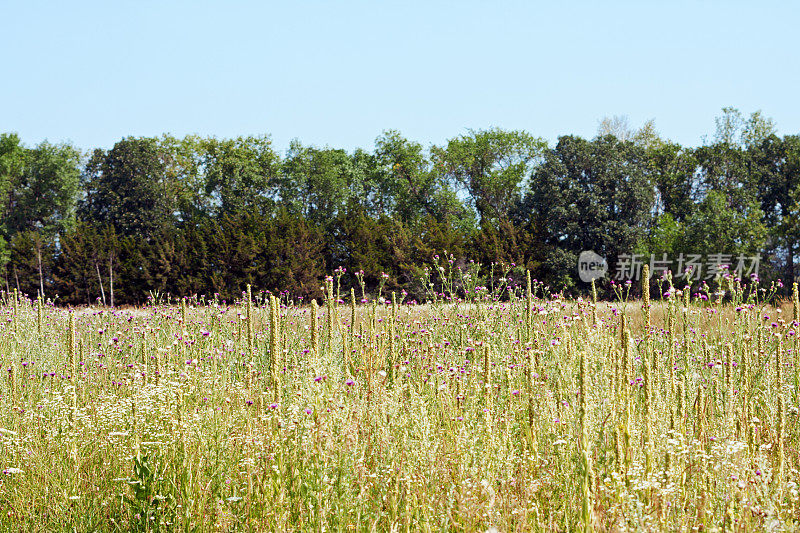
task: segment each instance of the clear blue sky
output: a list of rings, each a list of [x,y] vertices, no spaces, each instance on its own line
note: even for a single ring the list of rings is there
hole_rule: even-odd
[[[800,133],[800,2],[670,2],[641,0],[636,2],[382,1],[275,2],[129,1],[80,2],[0,0],[0,41],[3,53],[0,87],[0,132],[17,131],[26,144],[67,139],[82,148],[109,147],[122,136],[196,133],[221,137],[269,133],[280,151],[295,137],[307,144],[371,148],[380,130],[392,128],[427,145],[464,133],[467,128],[523,129],[552,141],[562,134],[594,135],[601,117],[625,114],[635,127],[651,117],[662,136],[692,146],[714,132],[714,118],[723,106],[735,106],[746,114],[759,109],[775,120],[780,134]]]

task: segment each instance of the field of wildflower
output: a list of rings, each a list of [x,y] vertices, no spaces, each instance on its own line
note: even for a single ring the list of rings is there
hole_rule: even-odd
[[[327,280],[323,304],[301,305],[285,296],[248,291],[232,304],[206,299],[153,300],[141,309],[63,309],[13,293],[3,296],[0,344],[3,372],[0,390],[0,529],[11,531],[601,531],[794,530],[800,522],[798,434],[798,301],[776,301],[773,287],[723,278],[712,289],[676,287],[669,277],[643,284],[641,300],[627,298],[629,286],[618,287],[616,301],[567,300],[529,279],[519,290],[502,284],[490,289],[469,285],[469,277],[436,288],[425,305],[404,301],[401,295],[362,295],[340,290],[341,272]]]

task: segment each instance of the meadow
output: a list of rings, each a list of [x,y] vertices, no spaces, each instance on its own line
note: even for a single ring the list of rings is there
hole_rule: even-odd
[[[60,308],[13,293],[3,297],[0,354],[4,375],[0,381],[0,529],[11,531],[704,531],[795,530],[800,520],[798,433],[798,299],[776,301],[776,287],[725,279],[690,291],[666,278],[642,285],[642,299],[628,298],[630,285],[617,286],[617,300],[565,299],[530,279],[522,288],[477,286],[466,277],[437,287],[425,305],[402,301],[401,295],[361,295],[340,289],[341,272],[327,280],[322,305],[249,290],[237,302],[223,303],[211,297],[163,301],[156,297],[142,308]]]

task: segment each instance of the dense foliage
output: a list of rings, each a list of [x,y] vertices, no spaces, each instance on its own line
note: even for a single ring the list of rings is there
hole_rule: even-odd
[[[110,149],[85,154],[69,144],[23,145],[16,134],[0,134],[0,262],[3,290],[44,296],[63,304],[137,304],[153,292],[184,296],[216,293],[230,302],[248,283],[261,290],[286,290],[294,296],[318,297],[323,276],[342,266],[351,272],[362,270],[368,289],[374,290],[384,273],[390,274],[390,288],[420,299],[419,268],[437,254],[456,257],[456,261],[502,262],[531,272],[556,290],[585,291],[575,265],[580,251],[593,250],[607,258],[613,272],[621,254],[677,258],[683,254],[728,254],[732,263],[737,257],[761,255],[761,278],[793,279],[800,231],[800,135],[776,136],[772,121],[755,112],[748,118],[727,107],[718,121],[715,137],[694,149],[659,138],[650,123],[634,132],[621,120],[604,121],[595,139],[564,136],[553,147],[526,132],[495,129],[466,132],[441,146],[424,147],[394,131],[383,132],[372,151],[306,146],[295,140],[283,156],[274,149],[268,136],[225,139],[196,137],[123,138]]]
[[[323,306],[249,293],[234,305],[183,299],[174,303],[153,301],[140,308],[71,310],[13,296],[0,299],[0,411],[0,531],[262,532],[289,531],[372,532],[461,531],[474,532],[797,531],[800,524],[800,339],[800,300],[795,283],[791,303],[774,299],[777,284],[736,283],[729,274],[724,280],[730,300],[702,291],[696,296],[667,280],[652,300],[644,283],[641,301],[600,302],[543,296],[540,283],[515,289],[504,283],[489,290],[457,290],[448,280],[432,289],[452,297],[415,305],[396,297],[359,306],[360,290],[344,294],[335,288],[346,275],[327,280]]]

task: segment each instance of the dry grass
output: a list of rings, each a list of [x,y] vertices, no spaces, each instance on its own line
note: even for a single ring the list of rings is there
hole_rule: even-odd
[[[74,337],[67,310],[8,300],[1,310],[0,351],[6,375],[2,381],[0,448],[0,522],[4,530],[389,531],[563,531],[796,529],[798,517],[798,355],[791,303],[781,309],[743,294],[723,304],[653,302],[648,335],[641,302],[597,304],[595,321],[590,303],[533,298],[530,316],[525,298],[503,303],[488,299],[444,305],[336,307],[333,321],[324,305],[316,322],[309,308],[283,304],[272,327],[268,302],[236,307],[161,305],[134,310],[96,310],[74,314]],[[622,314],[627,316],[631,342],[623,343]]]

